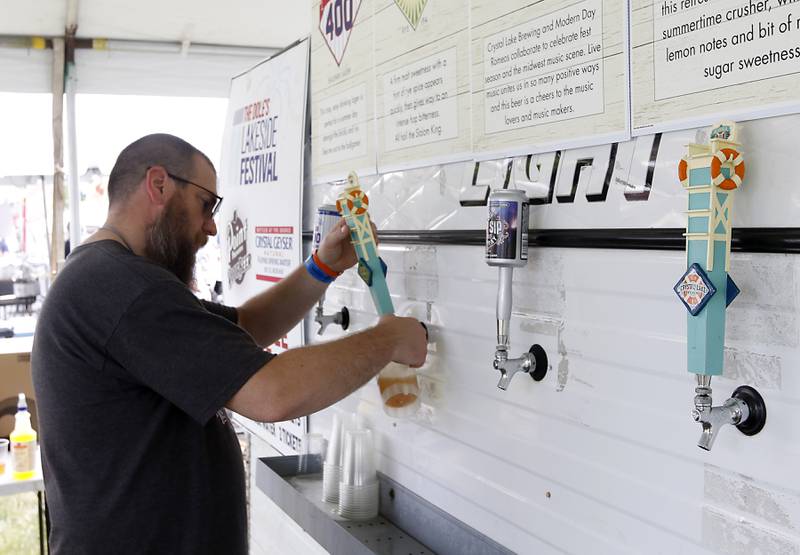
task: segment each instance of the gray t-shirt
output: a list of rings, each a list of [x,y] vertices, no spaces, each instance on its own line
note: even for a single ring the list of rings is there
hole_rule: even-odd
[[[52,553],[128,553],[245,554],[248,548],[243,465],[238,441],[222,407],[272,355],[262,350],[245,331],[236,325],[236,309],[199,301],[172,273],[108,239],[76,247],[48,293],[37,324],[32,355],[32,372],[38,407],[44,479],[52,527],[50,537]]]

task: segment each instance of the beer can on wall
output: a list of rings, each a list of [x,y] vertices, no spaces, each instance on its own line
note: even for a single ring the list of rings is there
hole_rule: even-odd
[[[488,217],[486,235],[486,245],[485,258],[488,265],[495,266],[503,266],[520,267],[526,264],[528,256],[528,223],[529,209],[527,197],[523,191],[517,190],[493,190],[489,196],[488,203]]]
[[[316,250],[324,237],[333,229],[341,217],[335,205],[322,205],[318,207],[315,225],[313,233],[312,248],[312,252]]]

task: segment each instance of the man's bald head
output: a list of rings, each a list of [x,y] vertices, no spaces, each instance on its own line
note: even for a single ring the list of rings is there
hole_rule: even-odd
[[[123,202],[131,196],[143,179],[148,167],[157,166],[164,166],[170,173],[190,179],[193,177],[195,163],[198,158],[204,160],[213,168],[212,162],[200,150],[181,138],[168,134],[159,133],[145,136],[127,146],[119,155],[109,177],[108,193],[110,206]]]

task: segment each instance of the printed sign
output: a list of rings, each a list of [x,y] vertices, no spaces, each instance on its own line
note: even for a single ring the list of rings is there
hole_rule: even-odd
[[[636,134],[711,124],[722,116],[739,120],[797,112],[799,105],[796,92],[800,84],[800,26],[795,2],[787,0],[712,0],[694,1],[672,0],[632,0],[631,10],[638,15],[632,19],[632,71],[633,129]]]
[[[395,0],[395,3],[406,18],[413,29],[416,29],[422,16],[422,14],[427,4],[427,0]]]
[[[376,37],[381,37],[375,44],[377,149],[378,168],[381,173],[464,160],[472,158],[470,126],[469,69],[469,9],[467,0],[453,0],[444,2],[407,1],[377,0],[375,19]]]
[[[374,31],[373,0],[315,0],[311,6],[312,27],[319,29],[311,34],[310,114],[311,118],[311,179],[314,184],[343,180],[350,171],[356,171],[361,175],[372,175],[376,173],[374,118]]]
[[[472,27],[472,94],[473,150],[477,159],[488,159],[515,154],[544,152],[558,148],[608,143],[629,138],[628,94],[627,3],[622,0],[580,0],[575,2],[508,0],[502,1],[474,0],[470,3]]]
[[[224,282],[223,297],[227,305],[238,306],[281,280],[301,263],[302,249],[300,232],[306,115],[308,52],[309,44],[307,39],[233,79],[224,136],[219,188],[226,200],[218,217],[226,230],[221,235],[222,261],[228,277]],[[281,452],[293,453],[300,433],[294,423],[276,423],[249,427]],[[277,353],[303,345],[303,323],[278,339],[267,350]]]
[[[263,423],[235,414],[235,421],[249,432],[266,441],[283,455],[298,455],[302,453],[303,443],[307,431],[308,421],[307,417],[299,418],[279,423]]]
[[[335,60],[337,65],[341,64],[359,8],[361,7],[361,0],[321,0],[319,14],[319,29],[323,36],[324,40]]]
[[[231,220],[226,226],[226,237],[228,248],[228,283],[229,289],[235,283],[239,285],[243,283],[246,274],[252,264],[252,256],[247,250],[247,221],[243,222],[235,210]]]

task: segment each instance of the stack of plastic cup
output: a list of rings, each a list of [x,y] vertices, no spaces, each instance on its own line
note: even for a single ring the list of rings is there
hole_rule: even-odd
[[[339,514],[345,518],[354,519],[364,519],[375,518],[378,514],[379,498],[379,484],[377,477],[374,456],[374,450],[372,434],[370,430],[348,430],[345,435],[342,464],[339,488]]]
[[[342,448],[343,439],[342,426],[339,414],[334,414],[330,438],[327,445],[327,450],[325,460],[323,464],[323,501],[335,503],[339,502],[339,485],[341,470]]]
[[[301,449],[298,458],[298,474],[318,473],[324,463],[326,456],[326,440],[321,434],[315,433],[311,433],[304,436]]]

